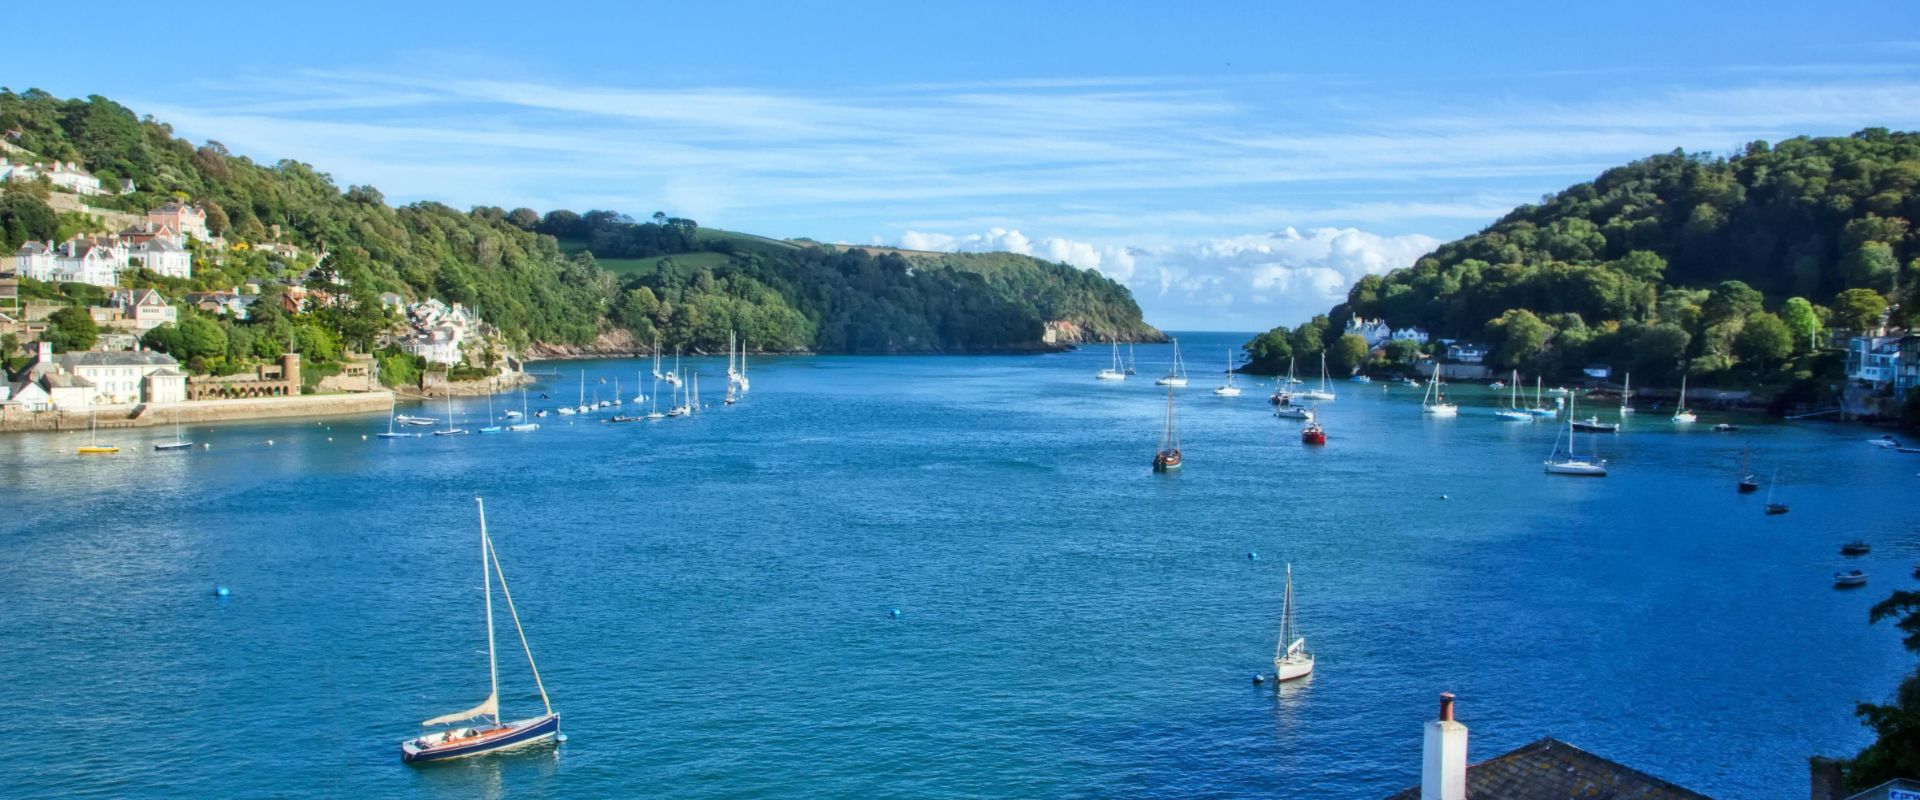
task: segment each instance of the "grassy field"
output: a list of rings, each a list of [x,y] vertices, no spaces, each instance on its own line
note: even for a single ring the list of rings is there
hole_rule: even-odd
[[[643,258],[608,258],[596,256],[596,264],[622,278],[653,274],[663,259],[672,259],[675,264],[687,269],[716,268],[727,263],[729,256],[722,253],[702,251]],[[733,242],[739,252],[772,252],[798,250],[801,246],[788,242],[749,234],[717,229],[701,228],[696,231],[697,240],[704,242],[724,240]],[[558,245],[563,253],[570,256],[587,249],[586,242],[581,240],[558,239]]]

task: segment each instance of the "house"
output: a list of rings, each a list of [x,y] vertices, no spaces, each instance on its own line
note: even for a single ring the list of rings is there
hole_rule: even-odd
[[[1901,336],[1854,336],[1849,339],[1845,369],[1848,380],[1865,384],[1878,388],[1893,381]]]
[[[82,379],[90,383],[94,390],[93,403],[113,405],[149,402],[179,402],[185,400],[185,375],[177,369],[177,361],[170,356],[150,351],[108,352],[96,351],[62,353],[52,357],[52,363],[60,373]]]
[[[403,351],[432,363],[451,365],[457,364],[461,359],[461,349],[465,339],[465,329],[451,325],[442,325],[414,333],[401,341],[400,346]]]
[[[1355,315],[1349,319],[1345,327],[1345,333],[1362,336],[1369,348],[1375,347],[1387,341],[1392,335],[1392,329],[1382,319],[1364,320]]]
[[[403,313],[405,308],[405,299],[400,295],[393,292],[383,292],[378,295],[378,300],[382,308],[386,309],[390,309],[398,313]]]
[[[1485,347],[1469,342],[1462,341],[1449,344],[1447,348],[1447,359],[1460,363],[1477,364],[1482,363],[1488,353]]]
[[[43,281],[51,280],[56,266],[56,258],[55,251],[51,243],[27,241],[17,250],[13,260],[13,271],[20,276]]]
[[[56,247],[50,242],[25,242],[14,256],[14,269],[18,275],[41,281],[83,283],[106,287],[116,285],[115,275],[128,266],[128,253],[116,238],[108,237],[77,237]]]
[[[182,246],[186,244],[186,237],[173,228],[143,220],[128,225],[114,234],[124,242],[130,244],[139,244],[158,238],[164,238]]]
[[[122,319],[130,322],[133,329],[142,333],[164,324],[178,324],[178,309],[170,304],[154,289],[114,289],[109,300],[110,306],[119,310]]]
[[[1904,398],[1908,392],[1920,386],[1920,334],[1902,337],[1896,347],[1896,355],[1895,372],[1893,377],[1894,389],[1897,396]]]
[[[105,193],[98,178],[79,166],[76,162],[66,162],[54,161],[50,167],[39,171],[57,187],[82,195],[99,195]]]
[[[165,227],[184,236],[190,236],[202,242],[211,242],[212,238],[206,224],[206,213],[201,207],[188,205],[177,200],[170,200],[158,208],[147,211],[147,222],[156,227]]]
[[[1467,764],[1468,728],[1454,718],[1453,694],[1441,694],[1439,718],[1424,726],[1421,783],[1389,796],[1389,800],[1563,800],[1570,798],[1633,798],[1637,800],[1709,800],[1706,796],[1549,737],[1523,746],[1477,764]]]
[[[129,262],[143,267],[164,277],[183,279],[191,278],[191,253],[179,244],[167,238],[157,236],[129,247]]]
[[[1412,341],[1423,346],[1429,342],[1429,334],[1426,330],[1416,327],[1408,327],[1394,330],[1391,335],[1391,341]]]
[[[1609,378],[1611,373],[1610,366],[1596,363],[1587,365],[1583,370],[1584,374],[1592,378],[1603,380]]]
[[[252,245],[252,249],[258,252],[263,252],[281,259],[290,261],[298,258],[301,252],[299,248],[291,244],[276,242],[267,242]]]
[[[223,314],[233,319],[240,320],[247,320],[247,309],[252,303],[240,294],[237,288],[230,291],[189,292],[185,297],[186,303],[208,313]]]

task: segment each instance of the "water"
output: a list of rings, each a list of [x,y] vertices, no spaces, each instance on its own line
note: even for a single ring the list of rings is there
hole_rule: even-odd
[[[1293,422],[1271,418],[1262,385],[1233,400],[1210,395],[1224,351],[1245,335],[1187,336],[1194,381],[1179,397],[1186,468],[1168,477],[1149,473],[1162,407],[1152,382],[1166,349],[1138,347],[1141,374],[1119,385],[1094,382],[1106,350],[1034,357],[757,359],[752,393],[737,407],[720,406],[721,365],[701,361],[712,409],[694,419],[621,425],[548,417],[538,433],[377,441],[385,418],[224,425],[190,431],[210,451],[151,453],[172,430],[112,431],[118,457],[75,457],[82,434],[0,437],[0,582],[4,582],[0,711],[17,726],[0,768],[20,796],[260,797],[299,793],[383,797],[1191,796],[1376,797],[1418,782],[1420,729],[1441,690],[1456,691],[1477,761],[1548,734],[1717,797],[1798,796],[1810,753],[1850,754],[1870,739],[1849,713],[1855,701],[1884,699],[1912,665],[1890,625],[1867,626],[1867,608],[1894,588],[1914,585],[1917,459],[1866,446],[1866,428],[1753,421],[1740,433],[1675,432],[1662,414],[1645,413],[1598,446],[1616,470],[1603,481],[1541,475],[1554,427],[1495,421],[1485,391],[1460,386],[1461,418],[1423,419],[1415,390],[1341,382],[1324,415],[1332,443],[1306,450]],[[478,703],[486,691],[473,494],[485,494],[498,549],[569,742],[518,754],[422,768],[401,765],[396,747],[425,718]],[[1249,681],[1271,667],[1284,564],[1295,562],[1300,621],[1320,662],[1312,681],[1278,691]],[[563,379],[533,389],[572,402],[577,368],[606,396],[619,376],[631,403],[635,361],[558,363]],[[540,705],[502,614],[503,710],[530,717]],[[1789,516],[1763,517],[1758,496],[1732,492],[1743,445],[1764,479],[1778,465]],[[1866,590],[1834,591],[1828,576],[1848,562],[1873,575]],[[1858,535],[1872,540],[1872,556],[1843,560],[1837,545]],[[471,427],[484,401],[459,404]]]

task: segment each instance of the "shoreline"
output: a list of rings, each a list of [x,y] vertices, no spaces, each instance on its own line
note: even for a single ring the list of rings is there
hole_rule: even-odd
[[[291,397],[236,399],[102,406],[85,411],[0,412],[0,433],[73,431],[87,429],[90,423],[106,429],[137,428],[215,422],[304,417],[356,416],[388,412],[394,406],[395,394],[384,391],[349,394],[305,395]]]

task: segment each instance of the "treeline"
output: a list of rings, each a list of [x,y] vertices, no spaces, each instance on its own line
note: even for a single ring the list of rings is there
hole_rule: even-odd
[[[1035,260],[1023,266],[1003,265],[990,274],[889,254],[874,256],[860,250],[810,247],[784,252],[750,252],[734,255],[720,267],[684,266],[667,257],[653,273],[630,278],[614,308],[614,319],[642,340],[692,350],[715,351],[725,346],[729,330],[740,332],[755,349],[859,353],[946,352],[1032,347],[1041,344],[1046,323],[1065,309],[1046,300],[1049,295],[1073,295],[1064,287],[1090,273]],[[1114,284],[1120,296],[1112,307],[1087,307],[1101,319],[1117,319],[1130,335],[1159,335],[1140,321],[1138,307]],[[1023,295],[1019,287],[1035,289]]]
[[[1905,300],[1893,323],[1909,323],[1918,308],[1912,293],[1920,280],[1920,246],[1909,222],[1920,210],[1920,134],[1868,129],[1848,137],[1791,139],[1774,145],[1756,141],[1731,158],[1676,152],[1635,162],[1511,212],[1482,232],[1444,245],[1409,268],[1358,281],[1342,304],[1301,332],[1278,328],[1248,343],[1249,354],[1270,367],[1275,358],[1337,344],[1348,317],[1383,318],[1396,328],[1423,327],[1436,337],[1472,340],[1492,348],[1494,366],[1567,377],[1592,362],[1631,369],[1651,380],[1675,380],[1680,372],[1752,380],[1784,380],[1829,328],[1857,330],[1875,325],[1892,300]]]

